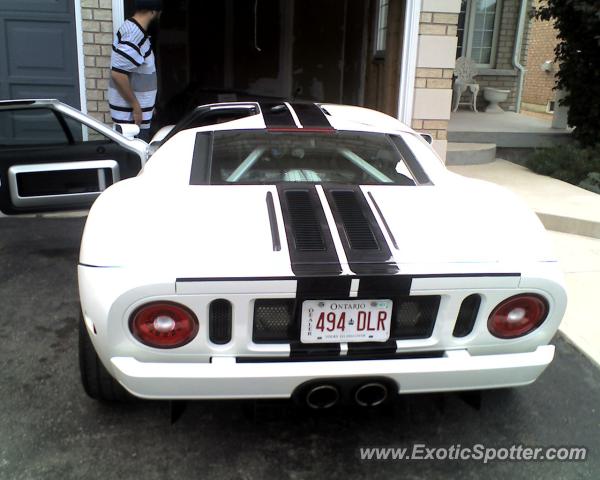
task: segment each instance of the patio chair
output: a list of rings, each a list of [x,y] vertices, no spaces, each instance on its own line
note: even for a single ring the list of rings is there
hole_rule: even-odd
[[[465,57],[459,57],[456,61],[455,71],[454,72],[456,76],[453,87],[453,112],[457,111],[459,104],[467,104],[471,106],[474,112],[477,112],[476,101],[479,90],[479,84],[475,82],[473,78],[477,75],[478,71],[475,67],[475,63],[471,58]],[[472,95],[472,100],[468,102],[460,102],[462,96],[468,89]]]

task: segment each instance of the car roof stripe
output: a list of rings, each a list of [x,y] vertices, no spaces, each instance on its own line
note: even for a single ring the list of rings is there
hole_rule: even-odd
[[[333,129],[333,128],[327,117],[321,108],[316,103],[292,103],[291,106],[298,118],[304,128],[312,128]]]
[[[285,102],[286,107],[289,109],[290,113],[292,116],[297,127],[299,128],[303,128],[303,126],[300,121],[297,115],[297,114],[292,107],[288,102]]]
[[[283,102],[261,102],[260,105],[262,115],[267,129],[286,128],[290,128],[297,129],[298,127],[287,105]]]

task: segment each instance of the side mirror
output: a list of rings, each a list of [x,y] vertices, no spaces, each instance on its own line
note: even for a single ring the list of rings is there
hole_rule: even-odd
[[[431,145],[433,141],[433,138],[431,134],[425,133],[421,133],[421,135],[425,140],[427,143]]]
[[[138,125],[132,124],[120,124],[116,123],[118,124],[114,124],[113,129],[117,132],[121,134],[128,139],[132,140],[139,135],[140,129]]]

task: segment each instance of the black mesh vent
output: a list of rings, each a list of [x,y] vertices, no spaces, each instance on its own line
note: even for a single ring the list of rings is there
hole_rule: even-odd
[[[459,312],[453,333],[454,337],[464,337],[468,335],[472,332],[479,310],[481,299],[480,295],[474,294],[465,298],[462,303]]]
[[[317,217],[308,191],[296,190],[285,192],[290,217],[292,225],[293,236],[296,249],[300,251],[325,251],[325,244],[320,225]]]
[[[288,343],[291,339],[291,333],[294,320],[294,299],[265,299],[265,300],[255,300],[253,326],[253,341],[256,343],[268,343],[281,342]]]
[[[351,248],[358,250],[379,250],[379,246],[369,223],[363,212],[354,192],[348,191],[334,191],[332,194],[337,209],[341,218],[346,235]]]
[[[231,341],[232,331],[232,307],[230,302],[226,300],[216,300],[211,302],[209,312],[209,337],[211,342],[221,345],[229,343]]]
[[[398,339],[410,339],[427,338],[431,336],[435,324],[440,302],[440,296],[420,296],[418,297],[408,297],[395,300],[398,303],[395,317],[393,321],[391,333],[391,338]]]

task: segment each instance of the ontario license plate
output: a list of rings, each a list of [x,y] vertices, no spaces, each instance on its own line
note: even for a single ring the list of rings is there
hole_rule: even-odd
[[[366,300],[308,300],[303,302],[301,322],[301,343],[309,343],[385,342],[389,340],[393,301],[388,299]]]

